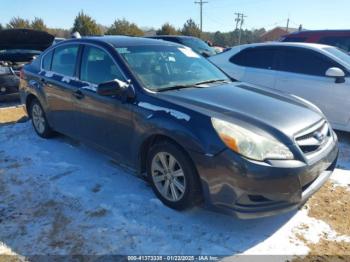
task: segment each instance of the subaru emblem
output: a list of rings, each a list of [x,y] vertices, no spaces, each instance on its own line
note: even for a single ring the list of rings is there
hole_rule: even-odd
[[[319,141],[319,142],[323,142],[323,141],[325,137],[321,132],[315,132],[313,136],[313,137]]]

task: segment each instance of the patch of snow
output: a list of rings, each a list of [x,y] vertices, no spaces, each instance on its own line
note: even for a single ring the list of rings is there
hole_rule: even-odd
[[[45,77],[46,77],[50,78],[54,76],[55,73],[51,71],[45,71]]]
[[[186,121],[188,121],[190,120],[190,116],[186,114],[173,109],[166,108],[150,104],[151,103],[141,102],[137,104],[139,106],[146,109],[153,111],[163,111],[167,113],[168,113],[176,118],[181,120],[182,119]]]
[[[61,80],[63,82],[70,83],[70,82],[72,79],[72,77],[67,76],[63,76]]]

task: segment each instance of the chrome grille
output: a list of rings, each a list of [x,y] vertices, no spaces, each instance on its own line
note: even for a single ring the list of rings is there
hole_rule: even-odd
[[[308,129],[298,134],[295,139],[297,144],[304,154],[308,155],[313,153],[318,150],[322,148],[324,144],[326,144],[329,140],[331,136],[331,132],[329,126],[329,125],[326,121],[322,121]]]

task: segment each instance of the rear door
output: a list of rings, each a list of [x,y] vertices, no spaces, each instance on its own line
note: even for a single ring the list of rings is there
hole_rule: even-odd
[[[231,69],[241,73],[238,80],[258,85],[264,87],[269,88],[273,88],[275,84],[275,78],[276,72],[274,67],[275,59],[275,47],[251,47],[243,50],[229,59],[230,62],[239,68]],[[229,74],[234,76],[234,73]]]
[[[278,69],[275,88],[279,90],[299,96],[310,101],[319,107],[330,121],[332,123],[337,126],[344,126],[348,123],[350,109],[349,96],[349,79],[344,83],[335,83],[335,79],[325,76],[327,70],[332,67],[338,67],[342,69],[346,72],[345,68],[326,56],[316,51],[309,49],[297,47],[279,47],[277,67]]]
[[[79,127],[79,133],[82,139],[110,153],[115,157],[127,162],[131,159],[130,154],[130,143],[134,133],[133,124],[132,104],[123,102],[117,97],[101,96],[96,93],[96,88],[98,84],[116,79],[126,81],[125,77],[117,64],[107,51],[97,46],[86,44],[82,51],[81,62],[79,75],[79,90],[80,96],[75,99],[78,110],[77,123]]]
[[[75,98],[74,95],[78,88],[77,85],[78,83],[76,77],[77,61],[79,50],[79,44],[68,44],[66,45],[61,45],[44,55],[42,62],[42,70],[40,73],[41,80],[44,86],[48,105],[48,114],[50,123],[54,129],[60,132],[71,136],[75,136],[77,129],[75,118],[76,114]]]

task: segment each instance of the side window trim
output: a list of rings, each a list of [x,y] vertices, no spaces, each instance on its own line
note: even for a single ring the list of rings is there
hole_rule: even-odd
[[[49,71],[51,71],[53,57],[55,52],[55,48],[52,48],[48,50],[45,53],[41,58],[40,65],[40,70],[43,71],[43,70],[47,71],[47,70],[43,68],[43,66],[44,60],[47,55],[49,55],[50,52],[52,52],[51,55],[51,60],[49,68],[48,72]]]
[[[81,80],[81,70],[83,55],[84,50],[86,47],[87,46],[91,46],[95,48],[99,49],[106,53],[111,59],[121,74],[123,78],[124,79],[119,79],[119,80],[127,82],[128,80],[125,73],[124,72],[121,68],[119,64],[111,54],[104,48],[98,45],[97,45],[90,43],[82,43],[81,46],[81,50],[79,54],[78,55],[79,66],[78,69],[77,74],[76,76],[79,81],[90,84],[91,85],[97,85],[93,83],[87,81]]]
[[[54,73],[56,75],[64,77],[77,78],[77,67],[80,62],[79,61],[80,57],[79,56],[81,51],[82,45],[81,43],[65,43],[57,46],[55,46],[46,51],[46,52],[41,59],[40,64],[40,70],[42,71],[46,71]],[[73,76],[68,76],[61,73],[56,72],[52,71],[52,65],[55,52],[58,47],[67,46],[72,46],[76,45],[78,48],[77,57],[75,63]],[[43,67],[43,62],[44,58],[52,51],[52,57],[50,65],[50,70],[45,70]]]

